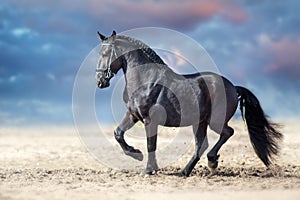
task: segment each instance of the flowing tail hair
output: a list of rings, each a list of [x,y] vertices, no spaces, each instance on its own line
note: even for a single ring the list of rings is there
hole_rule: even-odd
[[[272,163],[274,156],[278,155],[280,148],[278,143],[282,140],[283,136],[277,129],[278,125],[268,121],[267,117],[264,113],[258,100],[254,94],[250,91],[244,87],[236,86],[236,89],[239,96],[240,108],[243,118],[246,122],[248,129],[249,134],[252,145],[257,155],[267,167]]]

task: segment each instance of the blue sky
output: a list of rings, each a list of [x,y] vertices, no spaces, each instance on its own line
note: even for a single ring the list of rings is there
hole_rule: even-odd
[[[300,112],[300,14],[300,3],[296,0],[257,0],[191,1],[167,0],[135,1],[137,0],[103,1],[90,0],[82,1],[77,0],[71,1],[63,0],[59,1],[47,0],[42,1],[34,0],[1,0],[0,6],[0,126],[9,126],[51,124],[72,124],[72,91],[76,73],[85,57],[99,42],[96,32],[100,31],[109,35],[113,29],[119,32],[134,28],[151,26],[169,28],[186,34],[200,43],[208,52],[216,63],[221,73],[237,85],[243,85],[249,88],[257,95],[266,111],[271,117],[298,117]],[[109,90],[102,93],[109,97]]]

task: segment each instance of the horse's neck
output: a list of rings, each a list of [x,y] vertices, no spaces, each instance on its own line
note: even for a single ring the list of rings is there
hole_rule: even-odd
[[[167,66],[152,62],[143,55],[139,55],[136,51],[135,53],[131,54],[125,56],[126,62],[127,63],[126,70],[124,70],[125,74],[126,88],[128,92],[129,96],[132,92],[136,91],[139,87],[149,85],[149,86],[161,82],[165,73],[166,69],[167,71]]]
[[[153,70],[155,66],[153,66],[146,64],[147,65],[143,65],[134,67],[127,69],[125,76],[126,82],[126,86],[128,90],[128,92],[134,92],[138,87],[148,85],[154,84],[161,80],[161,77],[160,70]]]
[[[123,67],[124,75],[125,73],[126,88],[129,92],[136,89],[138,87],[144,86],[147,84],[152,85],[158,83],[164,83],[172,80],[178,76],[177,74],[159,59],[152,59],[143,52],[139,46],[135,46],[134,44],[129,43],[125,40],[119,39],[118,42],[118,46],[120,51],[124,57],[127,63]]]

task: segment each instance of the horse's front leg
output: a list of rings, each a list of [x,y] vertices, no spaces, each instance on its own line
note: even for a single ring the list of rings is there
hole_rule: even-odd
[[[141,161],[143,160],[143,155],[141,151],[140,150],[128,145],[124,139],[124,133],[132,127],[133,127],[137,120],[131,117],[129,116],[131,116],[129,112],[127,112],[118,127],[115,129],[114,134],[115,138],[118,142],[126,155],[130,156],[135,159]]]
[[[145,172],[147,174],[151,174],[155,173],[159,169],[157,164],[155,150],[156,152],[157,140],[157,133],[158,125],[156,124],[151,123],[146,125],[145,126],[146,134],[147,138],[147,142],[148,158],[147,164]]]

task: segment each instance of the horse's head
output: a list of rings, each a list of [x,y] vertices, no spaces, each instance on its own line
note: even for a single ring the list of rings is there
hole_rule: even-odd
[[[110,80],[115,74],[121,66],[121,63],[117,62],[117,58],[118,58],[116,51],[115,43],[116,37],[116,33],[117,32],[113,31],[111,36],[107,37],[103,35],[98,32],[98,34],[102,42],[102,46],[100,50],[98,63],[96,71],[96,81],[99,88],[104,88],[109,87],[110,83]]]

